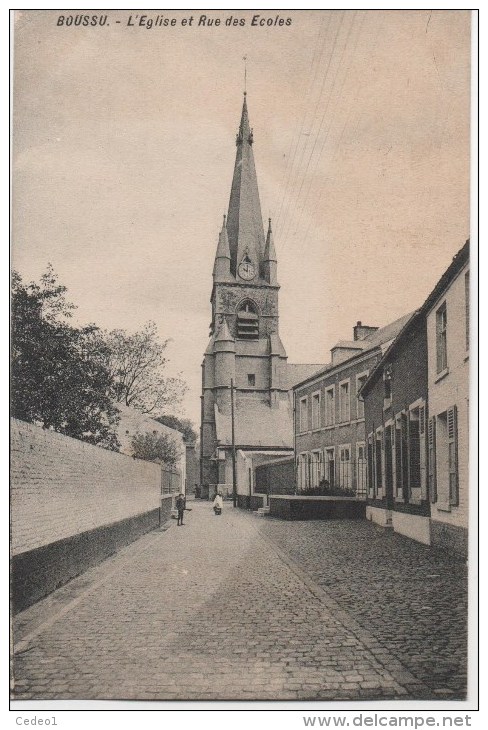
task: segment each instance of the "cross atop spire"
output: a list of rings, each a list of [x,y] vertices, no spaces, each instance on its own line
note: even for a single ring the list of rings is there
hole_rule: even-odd
[[[253,142],[253,131],[250,127],[248,113],[246,97],[248,93],[244,92],[244,96],[243,105],[239,130],[236,137],[236,144],[237,146],[241,145],[246,142],[251,146]]]

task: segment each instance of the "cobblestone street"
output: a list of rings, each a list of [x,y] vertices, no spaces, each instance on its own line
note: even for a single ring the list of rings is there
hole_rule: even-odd
[[[234,509],[226,502],[222,516],[215,517],[208,502],[191,502],[183,528],[171,521],[168,529],[152,532],[14,618],[14,699],[226,699],[230,700],[361,699],[451,699],[464,697],[466,680],[466,566],[443,554],[365,522],[353,521],[291,523],[257,517]]]

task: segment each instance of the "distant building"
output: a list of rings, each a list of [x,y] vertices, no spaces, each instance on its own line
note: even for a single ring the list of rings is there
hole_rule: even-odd
[[[147,415],[136,409],[117,403],[116,405],[120,414],[120,419],[117,430],[117,435],[120,445],[120,452],[132,456],[132,439],[134,435],[148,433],[168,436],[175,444],[177,451],[177,459],[174,469],[170,469],[167,465],[163,465],[162,492],[185,490],[186,486],[186,446],[182,432],[164,425]],[[174,471],[178,473],[177,477],[169,475],[168,471]]]
[[[199,485],[200,474],[199,473],[199,454],[197,450],[197,445],[196,441],[185,440],[186,456],[186,473],[187,493],[189,494],[195,492],[195,487]]]
[[[467,555],[468,513],[468,425],[469,393],[469,240],[458,253],[425,302],[407,323],[371,373],[361,390],[364,401],[367,434],[368,478],[367,518],[424,543],[440,545]]]
[[[245,96],[236,142],[237,150],[228,211],[220,232],[213,271],[211,335],[202,366],[202,394],[200,474],[203,496],[213,495],[217,489],[227,495],[231,494],[233,486],[231,383],[235,386],[234,411],[234,429],[236,453],[237,487],[240,505],[247,506],[260,502],[254,498],[254,467],[269,459],[293,454],[292,404],[289,391],[292,384],[303,375],[305,366],[289,366],[285,349],[279,336],[277,261],[270,219],[266,237],[264,232],[253,152],[253,134],[249,124],[247,105]],[[317,369],[318,365],[310,365],[307,372]]]
[[[408,319],[407,315],[380,329],[366,326],[358,322],[353,331],[353,339],[337,343],[331,350],[331,362],[311,376],[294,386],[295,416],[294,422],[295,436],[296,484],[298,491],[317,488],[324,479],[330,487],[337,487],[354,492],[359,497],[366,499],[366,454],[364,408],[363,402],[357,396],[359,390],[382,355]]]

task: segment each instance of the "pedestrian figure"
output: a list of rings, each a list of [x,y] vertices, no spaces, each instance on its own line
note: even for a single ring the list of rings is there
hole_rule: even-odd
[[[214,499],[213,504],[213,509],[216,515],[220,515],[223,507],[223,500],[221,492],[217,492]]]
[[[178,512],[177,526],[183,525],[183,517],[185,509],[186,503],[185,497],[181,492],[176,499],[176,508]]]

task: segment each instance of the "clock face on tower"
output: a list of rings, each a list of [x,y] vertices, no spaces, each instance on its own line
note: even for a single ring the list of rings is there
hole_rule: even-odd
[[[246,256],[239,265],[238,270],[239,275],[242,279],[246,280],[250,280],[254,278],[255,274],[255,268],[250,259]]]

